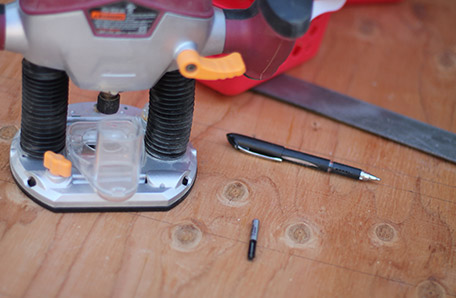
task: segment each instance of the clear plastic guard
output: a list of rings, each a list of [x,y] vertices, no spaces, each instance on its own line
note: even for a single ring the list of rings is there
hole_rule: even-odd
[[[143,130],[140,120],[136,117],[127,117],[123,118],[110,118],[95,122],[90,122],[82,121],[71,124],[68,129],[67,140],[67,146],[68,156],[75,166],[96,191],[100,197],[109,201],[124,201],[131,197],[137,190],[141,165],[144,153],[143,136]]]

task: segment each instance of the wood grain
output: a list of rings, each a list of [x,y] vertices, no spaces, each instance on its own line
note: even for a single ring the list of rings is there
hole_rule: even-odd
[[[3,107],[0,111],[0,296],[5,297],[234,297],[456,297],[456,165],[299,109],[250,92],[231,97],[221,95],[202,85],[197,84],[197,96],[191,140],[198,151],[198,177],[192,192],[179,206],[168,212],[56,214],[45,210],[28,199],[16,186],[9,171],[9,145],[20,124],[21,86],[20,55],[2,52],[0,56],[0,91]],[[349,6],[333,15],[318,54],[315,58],[291,70],[289,74],[364,100],[456,133],[456,1],[442,0],[405,0],[397,4]],[[285,163],[277,164],[242,154],[230,148],[225,136],[230,131],[258,137],[365,169],[382,178],[381,183],[363,183]],[[250,263],[246,257],[251,221],[254,217],[261,221],[256,259]],[[71,84],[70,102],[94,101],[98,92],[82,90]],[[122,93],[122,103],[143,106],[147,100],[147,91]]]

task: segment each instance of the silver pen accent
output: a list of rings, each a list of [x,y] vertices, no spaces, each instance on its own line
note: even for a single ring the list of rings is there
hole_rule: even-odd
[[[363,171],[362,170],[359,176],[359,180],[369,180],[380,181],[381,179],[373,175]]]
[[[245,148],[241,146],[237,145],[234,146],[234,148],[239,150],[245,153],[258,157],[274,161],[278,162],[282,162],[283,160],[282,158],[269,156],[251,151],[247,148]]]
[[[284,155],[283,159],[291,162],[299,164],[304,166],[316,168],[318,167],[315,164],[299,159],[291,157],[285,157]]]

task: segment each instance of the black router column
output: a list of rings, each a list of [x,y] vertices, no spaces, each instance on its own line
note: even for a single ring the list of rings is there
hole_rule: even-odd
[[[170,160],[178,158],[186,152],[187,145],[189,141],[193,116],[195,89],[195,81],[182,76],[179,71],[173,71],[165,74],[155,86],[150,91],[149,111],[145,139],[145,147],[148,154],[159,159],[166,160]]]
[[[42,158],[45,152],[49,150],[57,153],[64,149],[65,145],[67,113],[68,103],[68,75],[63,71],[57,70],[39,66],[23,59],[22,64],[22,112],[21,123],[20,144],[22,149],[29,157],[38,158]]]

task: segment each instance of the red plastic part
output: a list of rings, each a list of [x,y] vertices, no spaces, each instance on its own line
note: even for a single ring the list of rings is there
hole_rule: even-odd
[[[277,75],[291,68],[300,64],[316,55],[319,49],[322,40],[330,17],[330,13],[321,15],[313,20],[306,34],[297,40],[291,54],[279,68],[275,75]],[[203,84],[225,95],[236,95],[245,91],[265,81],[263,80],[253,80],[243,76],[231,79],[212,81],[199,81]],[[224,1],[223,5],[216,5],[223,8],[239,8],[237,4],[242,5],[240,8],[245,8],[249,6],[252,1],[248,0],[240,0],[236,1]],[[222,2],[214,0],[214,3]]]
[[[263,14],[260,12],[255,15],[246,19],[226,18],[226,31],[224,48],[223,53],[227,54],[237,52],[241,54],[245,64],[246,70],[245,75],[250,78],[262,80],[267,79],[274,75],[283,62],[289,57],[295,45],[295,41],[284,37],[277,33],[268,23]]]
[[[214,5],[220,8],[229,9],[244,9],[249,7],[254,1],[255,0],[214,0],[212,1]]]
[[[387,3],[398,2],[402,0],[347,0],[346,4],[361,4],[378,3]]]
[[[317,54],[327,26],[331,13],[328,13],[321,15],[313,20],[307,33],[296,41],[296,43],[290,55],[279,68],[275,75],[276,76],[291,68],[300,64],[312,58]],[[199,81],[203,84],[225,95],[237,95],[265,81],[262,80],[253,80],[243,76],[231,79],[214,81]],[[213,0],[214,5],[226,9],[243,9],[249,7],[254,0]],[[348,0],[347,4],[373,3],[386,2],[398,2],[402,0]]]

